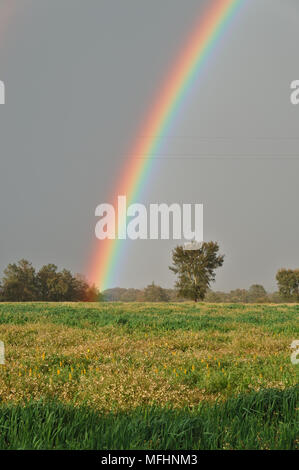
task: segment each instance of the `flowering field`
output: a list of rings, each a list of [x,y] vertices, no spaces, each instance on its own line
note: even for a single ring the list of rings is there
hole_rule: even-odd
[[[258,423],[254,423],[255,433],[251,446],[259,448],[296,447],[296,405],[290,408],[289,402],[298,403],[298,365],[292,364],[290,343],[299,338],[298,305],[222,305],[182,303],[170,304],[137,303],[61,304],[32,303],[20,304],[2,303],[0,307],[0,339],[5,344],[5,365],[0,366],[0,399],[5,425],[15,413],[34,413],[35,406],[43,414],[49,406],[61,411],[65,407],[66,412],[94,413],[101,423],[113,414],[112,424],[126,415],[131,424],[139,413],[152,413],[156,416],[168,416],[165,422],[174,423],[176,419],[195,419],[198,413],[217,413],[241,399],[253,403],[276,403],[281,399],[286,407],[285,416],[277,415],[277,424],[271,424],[271,432],[266,440],[256,437]],[[26,439],[8,437],[0,444],[1,448],[13,448],[15,442],[24,443],[25,448],[68,448],[66,443],[49,441],[34,445],[35,441],[26,435]],[[121,444],[121,427],[115,438],[114,448],[133,448],[159,448],[162,437],[154,445],[151,437],[148,441]],[[210,445],[223,448],[246,448],[245,440],[233,444],[229,439],[226,444],[218,439]],[[208,448],[200,434],[192,444],[193,448]],[[288,431],[282,443],[278,445],[278,431],[281,436],[281,426]],[[102,448],[105,443],[92,440],[92,448]],[[260,419],[267,415],[267,410],[260,410]],[[178,448],[187,448],[188,443],[178,444]],[[261,429],[265,430],[265,423],[260,421]],[[170,421],[168,413],[175,413]],[[277,410],[272,409],[273,420]],[[256,414],[249,419],[258,419]]]

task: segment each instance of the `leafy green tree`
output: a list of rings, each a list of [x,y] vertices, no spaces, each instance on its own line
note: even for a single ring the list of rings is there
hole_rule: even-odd
[[[17,264],[9,264],[4,271],[4,275],[2,281],[2,299],[6,301],[33,301],[38,299],[38,290],[36,282],[35,270],[30,262],[22,258]]]
[[[276,292],[270,293],[268,293],[268,301],[271,303],[279,303],[283,302],[283,300],[281,295],[277,290]]]
[[[127,289],[118,287],[114,288],[112,288],[104,290],[103,293],[104,301],[110,302],[111,301],[121,301],[123,296],[127,295],[126,294]]]
[[[49,301],[60,301],[60,292],[57,291],[57,284],[59,280],[59,274],[57,271],[57,266],[53,264],[49,264],[42,267],[37,274],[37,283],[40,300]]]
[[[73,296],[79,301],[89,302],[93,302],[102,301],[103,299],[103,295],[101,295],[99,291],[96,287],[95,285],[89,285],[83,276],[79,274],[75,275],[75,276],[72,281],[73,287]]]
[[[64,269],[60,272],[57,271],[57,266],[53,264],[49,264],[42,267],[37,274],[31,263],[26,260],[22,260],[15,264],[9,264],[5,270],[4,275],[0,289],[0,300],[9,301],[32,301],[36,300],[45,301],[84,301],[88,302],[101,300],[100,294],[94,285],[90,286],[81,275],[73,276],[70,271]]]
[[[207,289],[207,291],[204,299],[206,302],[217,303],[227,302],[229,294],[219,291],[212,291],[211,289]]]
[[[165,289],[167,295],[169,300],[169,302],[180,302],[184,301],[184,299],[178,295],[178,293],[176,289]]]
[[[283,299],[289,301],[299,302],[299,270],[294,270],[280,269],[276,275],[276,279],[278,284],[279,292],[282,298]]]
[[[228,300],[229,302],[238,303],[246,303],[249,301],[249,297],[248,292],[246,289],[242,289],[238,288],[238,289],[231,290],[228,295]]]
[[[83,278],[77,275],[77,277],[72,275],[70,271],[64,268],[60,273],[59,271],[57,278],[55,286],[55,293],[57,297],[57,300],[62,301],[80,301],[84,299],[88,285],[83,279]]]
[[[153,284],[148,285],[143,291],[142,300],[148,302],[165,302],[169,301],[169,297],[166,291],[166,290],[159,286],[154,284],[154,282],[151,283]]]
[[[258,303],[262,302],[266,302],[270,299],[268,299],[268,295],[265,289],[262,285],[257,284],[253,284],[249,289],[248,294],[248,298],[249,302]]]
[[[183,246],[178,246],[173,250],[172,255],[173,266],[168,268],[175,273],[178,277],[176,284],[177,289],[179,294],[186,298],[190,298],[196,302],[199,300],[203,300],[210,285],[215,279],[215,269],[223,265],[224,260],[224,256],[218,254],[219,250],[219,246],[218,243],[212,241],[210,242],[204,242],[198,250],[185,250]]]
[[[125,289],[125,290],[120,297],[119,301],[120,300],[123,302],[130,302],[139,301],[141,294],[142,296],[142,291],[138,289],[132,288],[127,288],[129,289]]]

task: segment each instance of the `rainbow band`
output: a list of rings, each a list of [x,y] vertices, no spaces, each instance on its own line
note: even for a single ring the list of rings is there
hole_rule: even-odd
[[[192,86],[205,61],[210,55],[214,47],[219,40],[225,29],[231,21],[238,8],[245,0],[214,0],[212,5],[207,11],[204,17],[196,27],[183,51],[160,91],[153,107],[150,111],[146,121],[142,127],[138,138],[124,170],[121,180],[117,186],[117,194],[113,200],[113,206],[117,208],[117,195],[126,195],[128,206],[136,201],[148,177],[154,158],[150,158],[157,153],[161,144],[161,135],[166,134],[179,110],[186,95]],[[101,246],[97,250],[92,260],[89,279],[102,291],[109,287],[119,258],[122,240],[106,240],[99,242]],[[137,155],[144,158],[136,158]]]

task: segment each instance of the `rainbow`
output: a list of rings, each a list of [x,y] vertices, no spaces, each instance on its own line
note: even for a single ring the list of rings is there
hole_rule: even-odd
[[[154,158],[161,146],[161,136],[165,135],[171,126],[186,97],[189,90],[196,84],[196,80],[206,60],[210,55],[222,36],[224,31],[231,22],[239,7],[245,0],[213,0],[212,5],[208,8],[203,17],[196,25],[190,37],[160,90],[157,97],[142,126],[124,169],[120,180],[116,186],[117,192],[112,199],[113,207],[117,208],[117,195],[126,195],[128,205],[137,201],[141,191],[149,177]],[[107,239],[97,242],[96,251],[93,255],[88,272],[88,279],[102,291],[111,286],[111,281],[120,257],[122,241],[118,239],[112,240]]]
[[[17,9],[16,2],[13,0],[0,4],[0,46],[1,52],[3,52],[5,45],[6,34],[11,31],[10,25],[13,17],[16,13]]]

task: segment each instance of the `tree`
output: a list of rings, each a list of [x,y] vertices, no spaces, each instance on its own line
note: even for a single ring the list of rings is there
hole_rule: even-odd
[[[269,293],[268,294],[268,301],[271,303],[281,303],[283,300],[280,293],[276,291],[277,292]]]
[[[281,269],[277,272],[276,279],[278,283],[279,291],[281,297],[285,300],[290,301],[299,302],[299,270],[293,270]]]
[[[111,301],[115,302],[116,301],[122,301],[122,297],[126,294],[127,289],[118,287],[114,288],[112,288],[104,290],[103,293],[104,301],[110,302]]]
[[[102,300],[101,296],[97,288],[93,285],[89,285],[81,275],[73,276],[70,271],[64,269],[60,272],[57,271],[57,266],[53,264],[49,264],[42,267],[37,274],[31,263],[25,260],[21,260],[16,264],[9,264],[5,270],[3,279],[0,285],[0,297],[2,301],[32,301],[36,300],[45,301],[84,301],[89,302]]]
[[[148,302],[165,302],[169,301],[169,298],[167,293],[166,290],[159,286],[154,284],[154,282],[151,283],[153,284],[148,285],[143,291],[142,300]]]
[[[103,297],[98,290],[95,285],[89,285],[83,276],[79,274],[76,274],[73,279],[72,282],[73,296],[75,300],[87,302],[91,302],[102,301]]]
[[[49,301],[96,301],[99,297],[99,293],[95,286],[89,286],[88,284],[82,276],[78,274],[74,276],[67,269],[60,272],[57,271],[57,266],[53,264],[48,264],[41,268],[37,275],[37,283],[40,300]]]
[[[32,301],[37,300],[38,295],[38,291],[36,281],[35,270],[30,262],[22,258],[17,264],[9,264],[4,271],[4,276],[2,280],[2,299],[6,301]]]
[[[224,260],[224,256],[218,254],[219,250],[219,245],[215,242],[203,242],[200,248],[196,250],[185,250],[183,246],[178,246],[173,250],[172,255],[173,266],[170,266],[169,269],[179,276],[176,283],[176,287],[179,294],[186,298],[190,298],[196,302],[199,300],[203,300],[211,282],[215,280],[215,269],[223,265]]]
[[[219,291],[212,291],[211,289],[207,289],[206,295],[205,296],[205,300],[206,302],[217,303],[227,302],[229,294]]]
[[[238,289],[231,290],[228,295],[228,300],[229,302],[238,303],[244,303],[248,302],[249,298],[248,290],[244,289],[236,288]]]
[[[131,302],[138,301],[139,298],[142,293],[141,290],[133,288],[127,288],[129,289],[125,289],[121,296],[119,300],[123,302]]]
[[[248,295],[249,302],[257,303],[262,302],[267,302],[268,298],[268,295],[265,289],[262,285],[256,284],[254,284],[249,288]]]
[[[60,293],[57,289],[57,285],[59,280],[59,274],[57,271],[57,266],[53,264],[49,264],[43,266],[39,271],[36,276],[39,295],[40,300],[49,301],[60,301]]]

